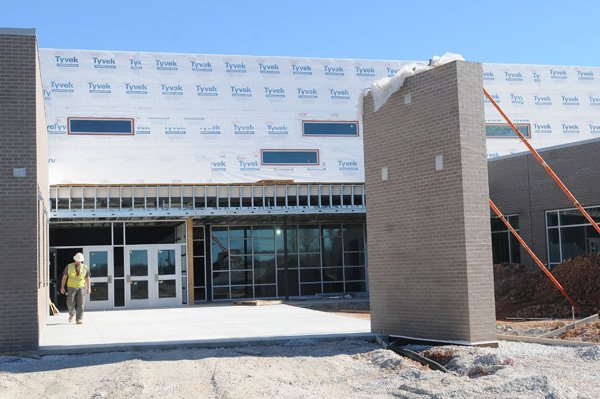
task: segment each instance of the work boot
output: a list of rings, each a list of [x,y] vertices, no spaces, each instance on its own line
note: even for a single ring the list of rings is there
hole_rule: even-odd
[[[68,322],[72,322],[74,317],[73,315],[69,315],[69,317]]]
[[[80,318],[80,320],[77,320],[76,323],[79,324],[83,324],[83,322]]]

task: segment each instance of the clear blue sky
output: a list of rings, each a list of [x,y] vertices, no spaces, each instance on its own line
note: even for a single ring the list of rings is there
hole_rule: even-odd
[[[467,60],[498,63],[522,63],[600,66],[600,1],[585,0],[571,1],[542,0],[457,1],[301,0],[226,0],[216,1],[146,0],[50,1],[4,0],[0,6],[0,27],[36,28],[40,47],[224,54],[415,60],[425,60],[448,51],[462,54]]]

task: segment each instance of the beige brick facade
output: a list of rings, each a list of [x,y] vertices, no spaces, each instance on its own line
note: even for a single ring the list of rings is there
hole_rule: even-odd
[[[408,338],[470,344],[494,344],[496,340],[488,194],[488,184],[482,94],[482,71],[480,63],[454,62],[408,78],[401,89],[378,111],[374,113],[371,96],[364,99],[364,136],[366,187],[368,198],[367,218],[369,277],[373,332]],[[436,170],[436,157],[442,156],[444,169]],[[382,168],[387,168],[388,180],[382,179]]]

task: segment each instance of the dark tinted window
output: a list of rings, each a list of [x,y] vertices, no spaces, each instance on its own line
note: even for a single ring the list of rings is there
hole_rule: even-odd
[[[303,135],[308,136],[358,136],[358,122],[315,122],[303,121]]]
[[[269,164],[280,165],[299,165],[303,164],[310,165],[315,165],[319,164],[319,159],[318,150],[261,150],[262,164],[269,165]]]
[[[92,135],[96,134],[107,135],[133,135],[133,119],[81,119],[69,118],[69,134],[85,135],[87,134]]]

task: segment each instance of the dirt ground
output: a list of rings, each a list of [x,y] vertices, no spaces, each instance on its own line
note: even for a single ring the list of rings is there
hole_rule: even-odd
[[[501,319],[509,317],[567,318],[571,316],[571,306],[556,287],[549,280],[542,271],[536,268],[515,264],[499,264],[494,266],[494,277],[496,312],[496,318]],[[576,312],[578,316],[586,316],[597,313],[600,309],[600,255],[594,254],[587,256],[582,256],[567,260],[554,268],[551,272],[572,299],[579,305],[580,309]]]
[[[234,398],[455,398],[599,398],[600,392],[595,376],[600,375],[600,347],[573,348],[544,346],[503,341],[498,349],[448,346],[431,348],[415,346],[411,349],[437,354],[437,360],[443,362],[450,373],[434,371],[367,341],[326,342],[311,340],[294,340],[285,345],[211,349],[181,349],[177,350],[111,353],[64,356],[45,356],[40,359],[0,356],[0,398]]]

